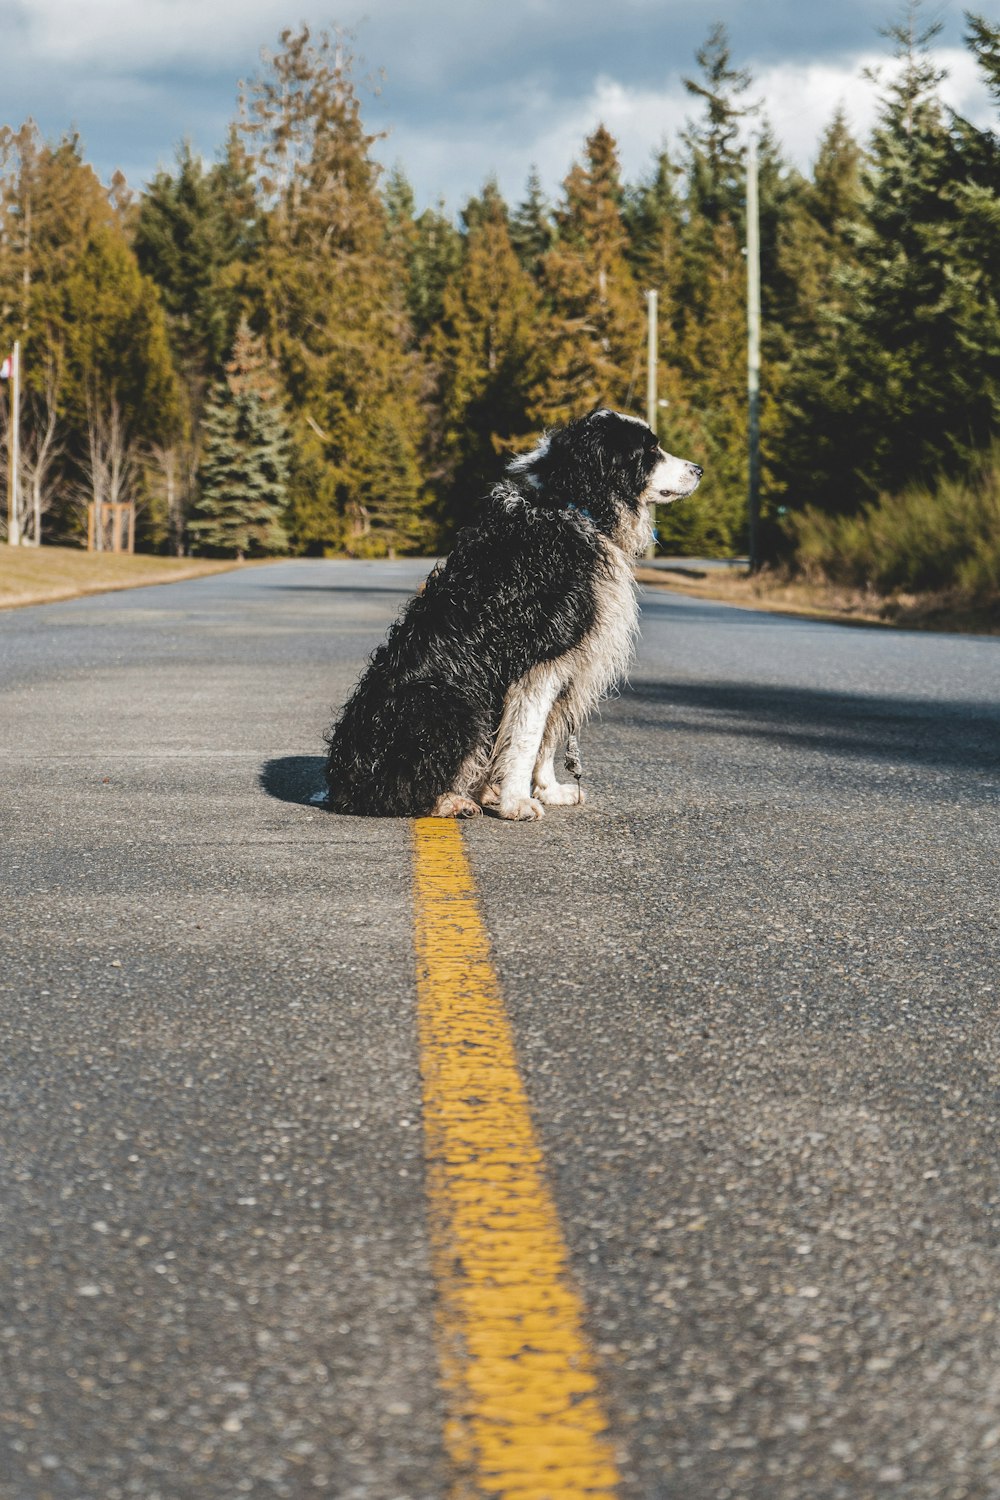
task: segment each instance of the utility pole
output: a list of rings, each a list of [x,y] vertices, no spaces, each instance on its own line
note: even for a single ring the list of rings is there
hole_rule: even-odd
[[[760,565],[759,530],[760,481],[760,262],[757,140],[751,136],[748,149],[746,206],[747,228],[748,405],[748,522],[750,570],[755,573]]]
[[[647,423],[659,437],[657,419],[658,409],[657,394],[658,338],[658,291],[649,289],[646,293],[647,307]],[[655,541],[651,540],[645,551],[645,560],[652,560],[655,556]],[[649,505],[651,521],[655,525],[656,511],[654,503]]]
[[[19,475],[19,439],[20,421],[19,416],[20,394],[20,341],[15,341],[9,367],[10,371],[10,400],[8,442],[8,544],[16,547],[20,542],[18,479]]]

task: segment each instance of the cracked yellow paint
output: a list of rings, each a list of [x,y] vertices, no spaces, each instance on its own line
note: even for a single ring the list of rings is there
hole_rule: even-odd
[[[583,1310],[572,1280],[557,1214],[545,1180],[544,1167],[459,826],[451,820],[427,818],[414,823],[416,931],[420,1041],[432,1250],[438,1293],[438,1357],[449,1410],[444,1439],[457,1473],[451,1500],[487,1495],[513,1500],[591,1500],[614,1497],[619,1478],[597,1389],[594,1362],[583,1327]]]

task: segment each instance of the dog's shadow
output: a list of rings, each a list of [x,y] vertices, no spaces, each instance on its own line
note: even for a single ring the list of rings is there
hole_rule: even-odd
[[[320,756],[285,756],[266,761],[259,774],[259,784],[266,794],[278,800],[305,806],[315,806],[325,798],[326,790],[323,776],[324,758]]]

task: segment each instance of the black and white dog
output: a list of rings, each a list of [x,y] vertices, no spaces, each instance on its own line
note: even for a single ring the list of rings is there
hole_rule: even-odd
[[[631,566],[652,537],[648,503],[670,501],[693,493],[702,468],[666,454],[645,422],[604,408],[546,435],[534,451],[514,459],[490,496],[479,526],[461,531],[453,551],[393,625],[328,736],[327,806],[335,812],[387,816],[470,816],[489,805],[502,819],[540,819],[545,807],[578,801],[577,788],[556,781],[554,757],[604,695],[625,675],[637,637],[638,611]]]

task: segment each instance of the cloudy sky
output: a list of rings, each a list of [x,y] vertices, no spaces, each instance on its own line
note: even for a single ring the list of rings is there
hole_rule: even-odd
[[[537,163],[548,191],[553,194],[586,136],[600,120],[618,137],[627,176],[640,176],[658,144],[673,141],[694,104],[681,82],[713,20],[727,23],[735,62],[753,69],[755,88],[790,159],[808,168],[820,132],[840,102],[862,135],[873,119],[875,92],[862,70],[885,61],[887,45],[877,31],[901,12],[892,0],[549,0],[348,0],[336,10],[315,9],[311,0],[289,7],[289,0],[0,0],[0,123],[17,124],[31,114],[48,137],[78,129],[88,158],[106,179],[119,166],[136,187],[169,161],[183,137],[212,159],[234,114],[237,80],[258,71],[261,46],[274,46],[281,28],[306,20],[316,27],[338,25],[353,29],[360,74],[384,70],[381,92],[367,100],[364,113],[369,127],[389,132],[377,153],[386,164],[401,163],[413,183],[421,206],[443,198],[452,212],[493,173],[510,200],[519,200],[530,166]],[[962,40],[962,5],[948,0],[924,8],[944,23],[935,50],[950,76],[942,91],[947,101],[981,124],[990,121],[990,102]],[[990,15],[996,0],[971,0],[971,8]]]

